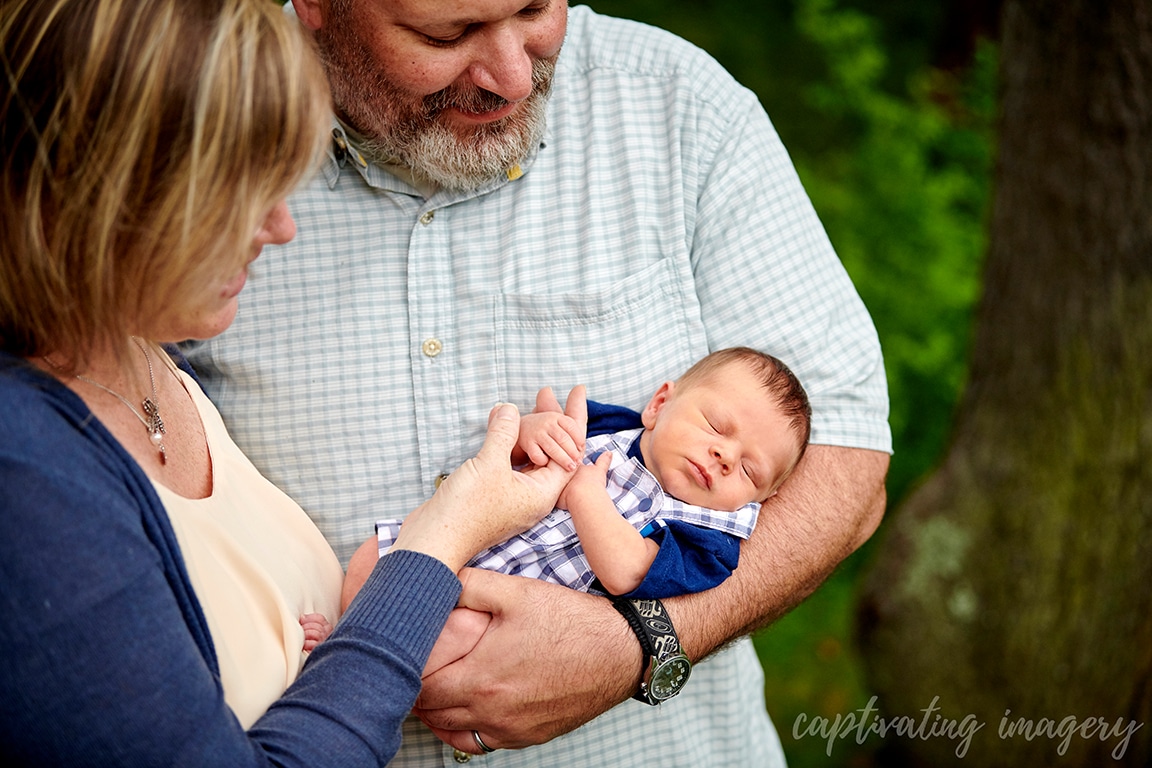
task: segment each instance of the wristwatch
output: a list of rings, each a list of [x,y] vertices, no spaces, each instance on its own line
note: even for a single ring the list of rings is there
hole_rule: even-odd
[[[669,616],[661,602],[654,599],[632,599],[617,597],[611,599],[613,605],[626,619],[640,642],[644,663],[639,691],[632,698],[652,705],[656,705],[678,694],[683,688],[691,674],[691,662],[683,652]]]

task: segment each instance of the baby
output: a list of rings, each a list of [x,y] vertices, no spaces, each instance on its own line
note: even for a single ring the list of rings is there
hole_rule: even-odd
[[[589,403],[588,439],[574,413],[582,410],[583,386],[570,393],[565,414],[556,409],[524,415],[514,459],[541,465],[551,460],[571,466],[583,459],[552,512],[530,530],[477,555],[468,565],[547,580],[581,590],[645,598],[662,598],[715,587],[730,575],[738,563],[740,540],[750,536],[762,502],[774,495],[802,457],[808,443],[811,411],[806,393],[792,372],[775,357],[744,347],[716,351],[696,363],[675,382],[663,382],[640,414],[625,408]],[[365,581],[377,558],[389,549],[402,521],[388,520],[377,523],[377,536],[364,544],[350,562],[344,590],[345,605]],[[442,653],[439,644],[425,670],[426,675],[463,654],[468,648]]]

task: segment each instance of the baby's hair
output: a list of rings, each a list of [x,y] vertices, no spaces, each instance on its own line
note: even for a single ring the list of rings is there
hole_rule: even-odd
[[[716,351],[704,357],[687,370],[677,381],[677,386],[681,388],[693,386],[710,377],[725,367],[734,363],[744,364],[759,379],[763,388],[773,396],[777,405],[788,420],[790,426],[799,438],[800,448],[797,463],[803,456],[810,438],[811,426],[811,406],[806,392],[797,377],[786,364],[772,355],[747,347],[733,347]]]

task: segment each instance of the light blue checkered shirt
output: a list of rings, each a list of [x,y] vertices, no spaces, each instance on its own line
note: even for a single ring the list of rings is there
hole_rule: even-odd
[[[606,490],[616,509],[638,532],[650,526],[663,527],[668,520],[685,522],[745,539],[751,534],[761,506],[754,501],[733,511],[720,511],[689,504],[666,494],[652,473],[628,453],[629,448],[642,433],[642,429],[599,435],[587,438],[583,463],[592,464],[603,450],[611,452],[611,464],[607,472]],[[530,529],[476,555],[467,565],[507,574],[540,579],[582,591],[589,591],[595,578],[570,514],[565,509],[555,509]],[[380,557],[389,552],[401,528],[401,518],[376,522],[378,546]]]
[[[436,477],[453,470],[480,447],[490,407],[501,400],[528,408],[543,384],[562,392],[581,382],[610,402],[639,409],[661,382],[676,375],[710,350],[744,344],[772,352],[790,365],[807,387],[814,410],[813,442],[889,451],[886,387],[879,344],[871,321],[828,241],[758,100],[701,51],[652,27],[600,17],[580,7],[571,9],[543,143],[513,182],[503,178],[471,194],[439,192],[426,200],[408,184],[351,154],[342,165],[331,156],[318,177],[289,201],[300,233],[285,247],[269,248],[254,265],[238,319],[227,333],[191,352],[236,441],[265,473],[307,510],[344,560],[373,533],[374,521],[404,515],[432,494]],[[629,701],[577,731],[528,751],[498,751],[472,762],[497,766],[685,766],[690,768],[775,765],[781,760],[778,741],[765,713],[761,671],[747,639],[698,666],[684,694],[656,708]],[[394,766],[454,765],[452,751],[411,720]]]

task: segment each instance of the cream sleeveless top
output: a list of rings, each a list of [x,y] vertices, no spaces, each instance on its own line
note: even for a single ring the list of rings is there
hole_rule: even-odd
[[[218,411],[191,377],[174,368],[198,409],[206,435],[213,473],[212,496],[202,499],[188,499],[153,481],[170,519],[190,578],[207,621],[218,658],[225,699],[247,730],[297,677],[306,657],[299,617],[306,613],[322,613],[333,625],[337,622],[343,571],[331,547],[300,507],[261,475],[230,438]]]

